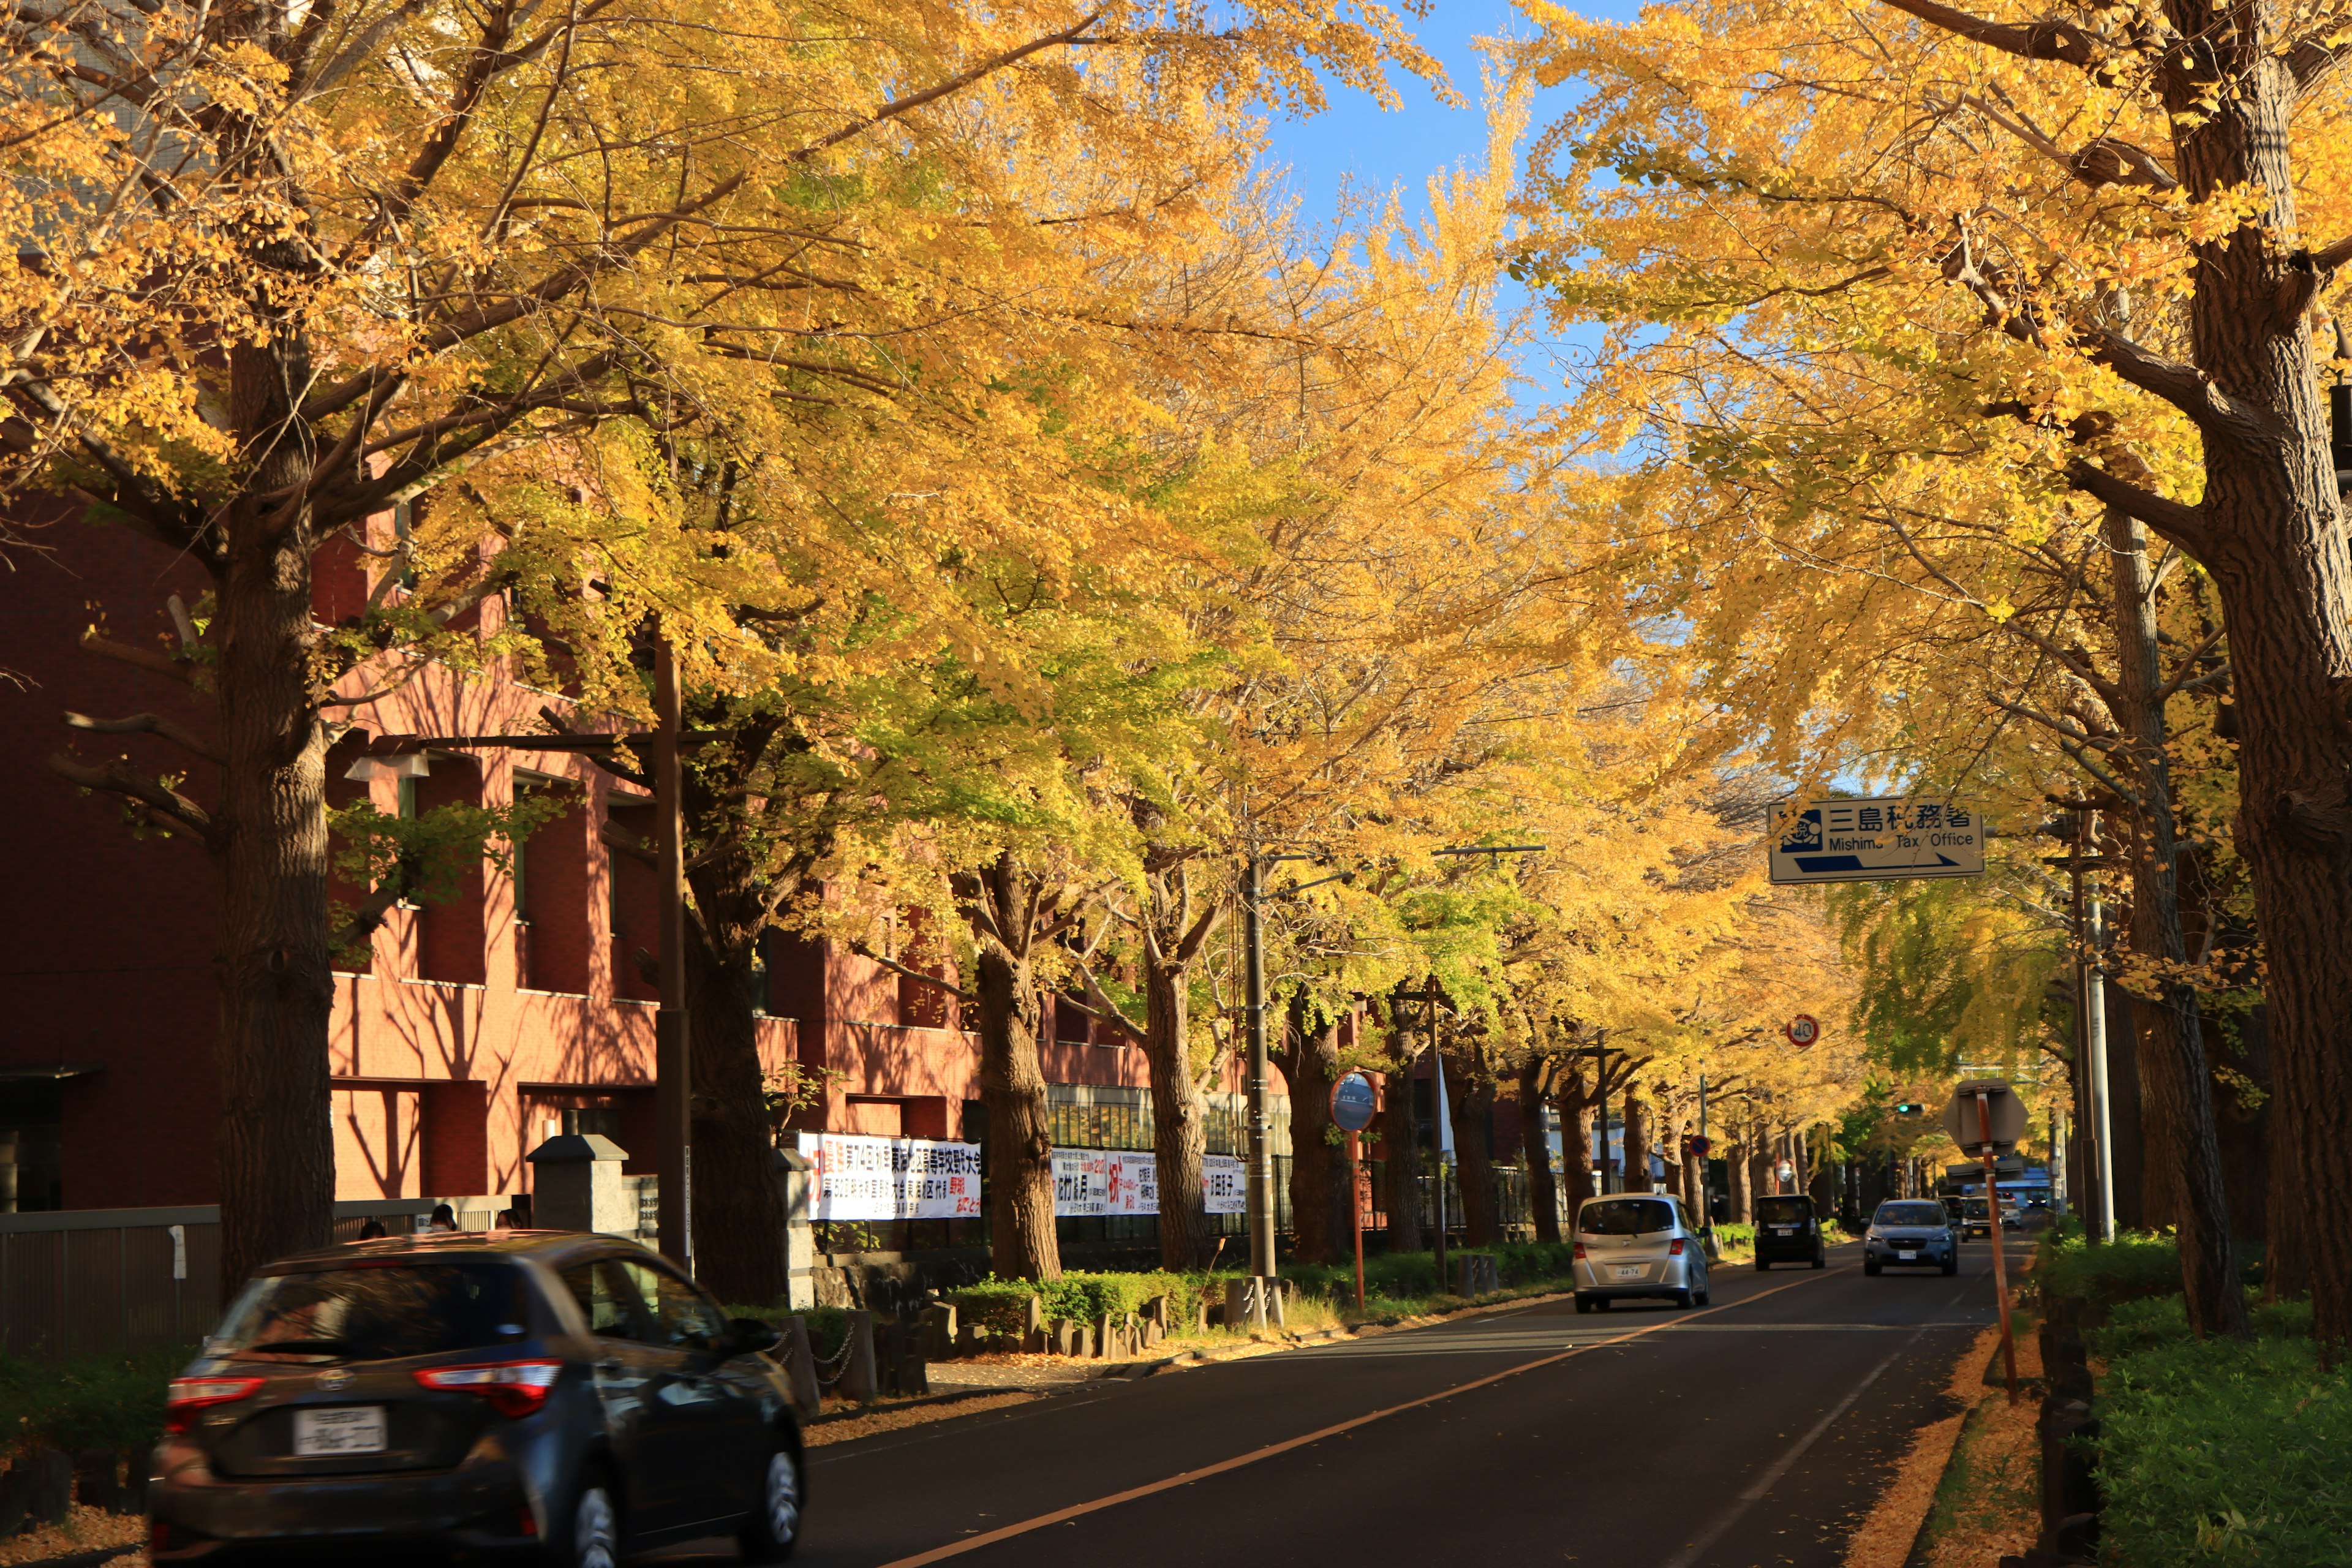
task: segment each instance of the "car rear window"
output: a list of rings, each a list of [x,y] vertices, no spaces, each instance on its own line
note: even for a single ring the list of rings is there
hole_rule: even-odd
[[[1915,1226],[1939,1226],[1947,1224],[1947,1214],[1940,1204],[1929,1202],[1899,1202],[1883,1204],[1876,1212],[1874,1222],[1881,1225]]]
[[[499,1345],[528,1335],[528,1316],[518,1269],[504,1262],[376,1265],[291,1273],[257,1278],[231,1309],[210,1347],[214,1353],[268,1359],[388,1360]]]
[[[1675,1221],[1673,1205],[1656,1199],[1632,1198],[1588,1204],[1580,1211],[1578,1228],[1584,1234],[1609,1236],[1627,1236],[1663,1232],[1673,1227]]]
[[[1811,1200],[1802,1196],[1772,1196],[1757,1199],[1755,1206],[1759,1223],[1786,1224],[1801,1222],[1812,1218]]]

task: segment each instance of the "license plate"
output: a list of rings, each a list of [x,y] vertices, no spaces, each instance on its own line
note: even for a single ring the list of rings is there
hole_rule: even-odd
[[[1917,1254],[1916,1250],[1898,1250],[1896,1254],[1898,1260],[1909,1261],[1916,1259]]]
[[[386,1447],[385,1410],[381,1405],[296,1410],[293,1451],[297,1458],[382,1452]]]
[[[1646,1271],[1644,1266],[1633,1265],[1635,1266],[1616,1266],[1614,1272],[1617,1279],[1638,1279]]]

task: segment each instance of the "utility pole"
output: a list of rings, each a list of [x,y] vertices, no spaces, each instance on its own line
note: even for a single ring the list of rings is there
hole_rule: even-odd
[[[2057,801],[2074,814],[2074,843],[2067,856],[2044,858],[2043,864],[2065,868],[2070,879],[2070,910],[2076,950],[2076,1057],[2074,1070],[2083,1128],[2091,1155],[2082,1177],[2089,1199],[2086,1232],[2093,1242],[2112,1240],[2115,1234],[2111,1134],[2106,1058],[2107,1037],[2102,952],[2104,946],[2103,913],[2096,885],[2086,882],[2086,875],[2112,863],[2093,852],[2096,826],[2095,809],[2084,802]]]
[[[1316,855],[1297,853],[1260,854],[1254,851],[1245,857],[1242,901],[1244,920],[1245,976],[1244,1022],[1248,1068],[1248,1168],[1245,1187],[1246,1221],[1250,1237],[1251,1279],[1247,1292],[1249,1320],[1253,1327],[1265,1327],[1279,1289],[1270,1112],[1268,1107],[1268,1056],[1262,910],[1264,867],[1286,861],[1319,859]],[[1351,880],[1352,873],[1345,872],[1287,890],[1293,892],[1330,880]]]
[[[690,1044],[687,1011],[680,697],[672,647],[666,634],[656,639],[655,657],[656,727],[653,760],[657,830],[660,999],[656,1023],[656,1107],[659,1251],[691,1268]]]
[[[1444,1121],[1447,1114],[1444,1088],[1442,1054],[1437,1044],[1437,1013],[1444,994],[1433,976],[1425,989],[1418,992],[1395,992],[1397,1001],[1423,1001],[1427,1005],[1428,1037],[1433,1079],[1432,1146],[1433,1169],[1433,1195],[1434,1219],[1433,1252],[1439,1290],[1444,1291],[1446,1263],[1446,1216],[1444,1152],[1445,1142]]]

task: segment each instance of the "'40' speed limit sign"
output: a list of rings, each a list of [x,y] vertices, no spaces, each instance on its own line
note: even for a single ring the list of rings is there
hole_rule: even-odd
[[[1819,1022],[1810,1015],[1800,1014],[1793,1017],[1786,1026],[1786,1036],[1792,1045],[1800,1048],[1810,1047],[1820,1037],[1821,1028]]]

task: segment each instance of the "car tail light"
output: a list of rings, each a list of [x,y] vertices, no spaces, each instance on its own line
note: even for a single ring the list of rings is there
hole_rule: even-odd
[[[266,1380],[258,1376],[189,1377],[173,1379],[168,1386],[165,1426],[171,1433],[185,1433],[195,1411],[206,1407],[247,1399],[258,1390]]]
[[[1572,1256],[1572,1261],[1584,1261],[1587,1257],[1587,1248],[1585,1243],[1580,1239],[1575,1242]]]
[[[501,1414],[514,1418],[534,1413],[543,1405],[563,1364],[559,1361],[543,1360],[417,1369],[413,1374],[418,1383],[428,1389],[470,1393],[485,1399]]]
[[[1683,1256],[1686,1239],[1678,1237],[1672,1240],[1670,1247],[1670,1256],[1675,1257]]]

